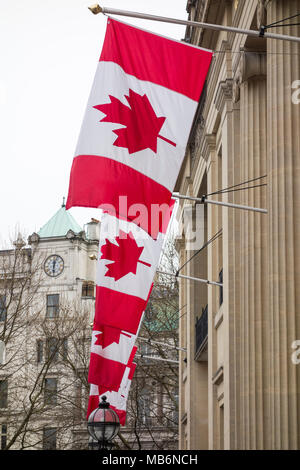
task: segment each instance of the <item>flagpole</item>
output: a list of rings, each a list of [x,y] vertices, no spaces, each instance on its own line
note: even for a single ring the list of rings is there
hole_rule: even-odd
[[[218,282],[206,280],[205,279],[197,278],[180,274],[177,274],[165,272],[159,270],[155,271],[160,274],[171,276],[178,277],[186,279],[195,281],[200,282],[211,285],[215,285],[221,287],[223,286],[223,284]]]
[[[141,337],[137,337],[137,339],[148,343],[151,345],[152,344],[157,344],[173,349],[180,350],[185,352],[188,350],[185,348],[183,348],[170,345],[169,344],[156,341],[151,340],[146,338]]]
[[[242,205],[231,203],[219,201],[206,199],[205,196],[201,197],[201,198],[184,195],[173,193],[171,196],[176,198],[190,200],[195,201],[201,203],[213,204],[228,207],[239,209],[247,210],[257,212],[264,213],[268,213],[267,209],[259,208],[250,206]]]
[[[105,14],[110,14],[143,19],[176,24],[185,25],[218,31],[224,31],[237,33],[255,37],[264,37],[268,39],[284,40],[296,42],[300,42],[300,37],[271,33],[266,32],[266,27],[263,26],[259,31],[252,30],[233,27],[224,25],[220,25],[179,19],[153,15],[130,11],[116,9],[105,7],[101,7],[97,4],[87,8],[94,14],[102,13]]]
[[[142,354],[137,354],[136,357],[145,358],[161,361],[174,363],[179,364],[179,361],[168,359],[161,358],[154,356],[150,356]]]

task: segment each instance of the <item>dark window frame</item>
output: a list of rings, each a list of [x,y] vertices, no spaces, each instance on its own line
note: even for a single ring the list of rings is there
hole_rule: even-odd
[[[223,303],[223,286],[220,286],[219,289],[220,289],[219,292],[219,305],[220,307]],[[222,283],[223,285],[223,268],[222,268],[219,273],[219,278],[218,282]]]
[[[55,427],[45,427],[43,430],[43,450],[56,450],[57,446],[57,428]]]
[[[57,362],[59,358],[59,340],[55,337],[50,337],[46,339],[46,356],[47,360],[51,360],[53,362]]]
[[[50,318],[51,319],[56,318],[58,317],[59,309],[59,294],[47,294],[46,299],[46,318]]]
[[[36,343],[37,353],[37,361],[38,363],[42,363],[44,359],[44,341],[39,339]]]
[[[2,378],[4,379],[0,379],[0,408],[4,409],[8,407],[8,382],[7,378]]]
[[[4,322],[5,321],[7,316],[6,299],[6,295],[0,295],[0,322]]]
[[[94,282],[90,281],[83,281],[82,286],[82,295],[80,295],[84,298],[94,298],[95,296],[95,286]]]
[[[57,404],[57,378],[47,378],[45,379],[44,392],[44,403],[45,405],[56,406]]]
[[[7,442],[7,424],[5,423],[1,423],[1,435],[0,450],[4,450],[6,448]]]

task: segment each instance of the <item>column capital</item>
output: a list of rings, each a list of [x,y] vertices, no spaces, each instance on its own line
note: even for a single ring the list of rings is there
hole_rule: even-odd
[[[266,55],[263,50],[260,54],[260,52],[244,51],[241,56],[239,70],[240,77],[241,83],[249,80],[255,77],[266,76]]]
[[[267,69],[266,53],[263,52],[242,51],[239,63],[234,77],[233,84],[233,102],[236,103],[240,100],[240,87],[243,83],[252,79],[256,79],[266,77]]]

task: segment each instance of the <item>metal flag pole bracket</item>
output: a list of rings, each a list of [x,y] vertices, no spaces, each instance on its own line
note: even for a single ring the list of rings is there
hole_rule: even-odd
[[[152,344],[156,344],[161,345],[168,348],[173,349],[184,351],[186,352],[188,350],[185,348],[175,346],[165,343],[160,342],[145,338],[141,337],[138,337],[137,340],[143,341],[149,343],[150,345]]]
[[[179,364],[179,361],[175,360],[168,359],[162,358],[156,356],[152,356],[141,354],[137,354],[136,357],[140,357],[142,359],[144,358],[149,359],[172,363]]]
[[[179,199],[183,199],[195,201],[204,204],[212,204],[219,205],[227,207],[239,209],[251,211],[262,213],[268,213],[267,209],[259,208],[231,203],[207,199],[205,195],[199,198],[200,197],[195,197],[177,194],[173,192],[172,196]]]
[[[183,275],[176,273],[177,274],[165,272],[158,270],[156,270],[157,273],[170,276],[182,278],[198,282],[204,283],[210,285],[215,285],[221,287],[223,286],[223,284],[219,282],[211,281],[199,278]]]
[[[156,21],[190,26],[219,31],[227,31],[254,37],[280,40],[284,40],[296,42],[300,42],[300,37],[278,34],[266,32],[267,27],[261,28],[258,30],[251,30],[221,25],[199,22],[188,20],[184,20],[159,16],[136,12],[116,9],[105,7],[100,7],[98,3],[87,8],[94,14],[102,13],[131,17]]]

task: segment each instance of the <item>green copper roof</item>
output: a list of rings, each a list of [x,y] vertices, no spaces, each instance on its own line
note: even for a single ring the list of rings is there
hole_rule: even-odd
[[[39,230],[38,235],[42,238],[50,237],[65,236],[70,229],[75,233],[78,233],[82,231],[82,229],[70,213],[66,211],[64,203],[62,206],[48,222]]]

